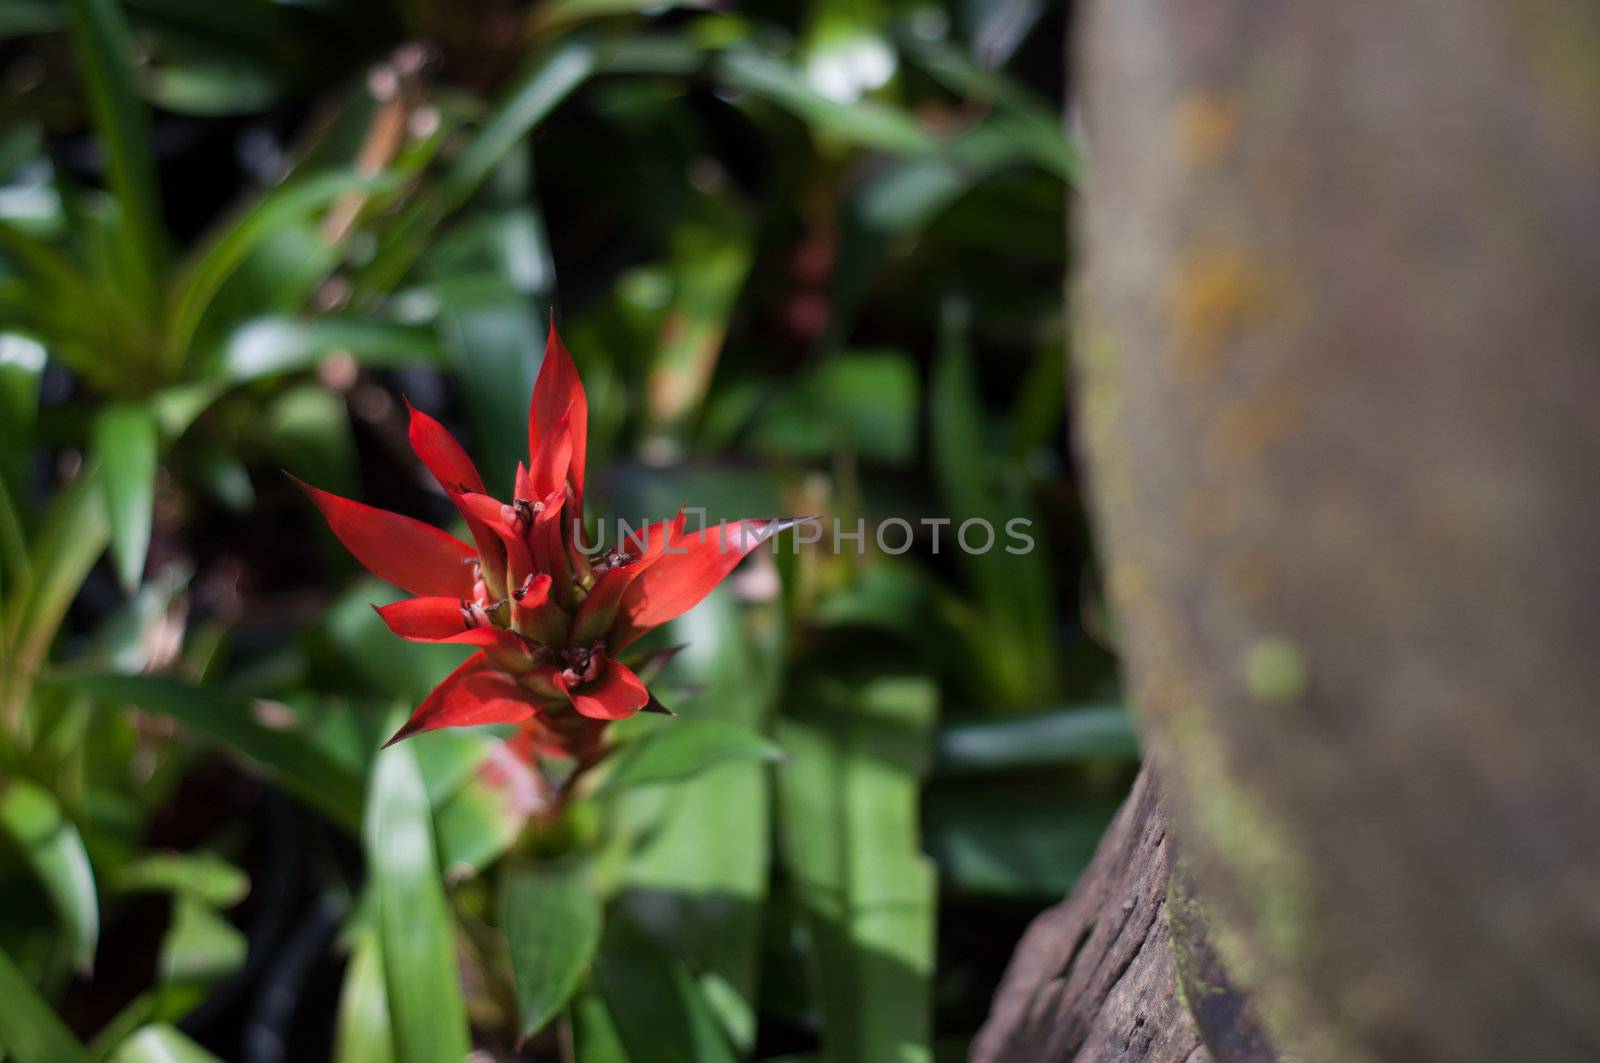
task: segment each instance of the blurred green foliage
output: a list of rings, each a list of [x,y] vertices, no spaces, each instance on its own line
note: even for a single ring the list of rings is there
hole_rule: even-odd
[[[1078,163],[1059,114],[1060,11],[1035,2],[745,4],[471,0],[0,0],[0,801],[0,1055],[19,1060],[448,1060],[475,1046],[501,1058],[922,1060],[972,1034],[1020,927],[1082,868],[1138,757],[1099,614],[1063,426],[1065,208]],[[463,655],[396,641],[365,606],[392,595],[352,571],[278,469],[426,518],[448,512],[405,452],[402,394],[459,428],[497,491],[524,450],[526,410],[549,308],[556,307],[590,395],[592,490],[610,515],[636,523],[690,503],[718,516],[820,513],[830,529],[818,542],[784,540],[667,633],[686,646],[654,684],[680,716],[627,721],[608,769],[556,816],[540,812],[539,784],[490,731],[433,733],[378,754],[381,737]],[[995,550],[961,551],[960,526],[980,517],[1001,533]],[[1034,549],[1006,553],[1006,522],[1026,518]],[[336,1008],[305,988],[338,985]]]

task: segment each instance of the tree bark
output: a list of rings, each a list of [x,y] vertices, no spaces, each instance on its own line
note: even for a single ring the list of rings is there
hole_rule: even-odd
[[[1600,725],[1600,179],[1600,7],[1582,0],[1339,0],[1089,0],[1080,59],[1088,171],[1080,212],[1076,382],[1097,524],[1135,702],[1215,941],[1287,1057],[1309,1060],[1600,1059]],[[978,1049],[979,1059],[1033,1058],[1006,1045],[1048,1045],[1057,1059],[1126,1034],[1116,988],[1129,977],[1160,981],[1160,909],[1151,907],[1154,853],[1102,868],[1025,941]],[[1167,1023],[1142,1058],[1171,1060],[1192,1035],[1182,1012],[1149,1010],[1145,1022]],[[1057,977],[1060,942],[1088,934]]]
[[[1037,918],[1029,927],[996,994],[992,1012],[972,1045],[972,1063],[1010,1063],[1015,1060],[1166,1063],[1273,1063],[1274,1057],[1252,1008],[1232,984],[1210,942],[1208,928],[1185,875],[1173,867],[1174,845],[1152,771],[1146,766],[1100,844],[1094,859],[1069,897]]]

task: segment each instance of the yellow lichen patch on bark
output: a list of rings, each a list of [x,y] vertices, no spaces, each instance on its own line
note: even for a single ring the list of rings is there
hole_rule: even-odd
[[[1237,139],[1239,120],[1237,108],[1222,94],[1208,91],[1194,94],[1182,102],[1176,114],[1177,139],[1185,159],[1197,167],[1212,167],[1220,162]]]
[[[1266,274],[1235,248],[1215,248],[1192,254],[1180,264],[1172,292],[1171,309],[1178,368],[1191,378],[1203,377],[1216,369],[1226,346],[1248,325],[1261,319],[1271,308],[1270,287]]]

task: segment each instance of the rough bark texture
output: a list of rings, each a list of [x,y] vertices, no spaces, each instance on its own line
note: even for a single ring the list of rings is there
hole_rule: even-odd
[[[1044,913],[1032,923],[1013,957],[996,997],[991,1015],[972,1046],[972,1063],[1011,1063],[1022,1060],[1145,1061],[1149,1063],[1208,1063],[1211,1059],[1180,997],[1167,913],[1171,843],[1152,775],[1146,768],[1106,834],[1079,885],[1066,900]]]
[[[1600,6],[1584,0],[1292,0],[1090,0],[1079,66],[1090,170],[1081,207],[1078,378],[1098,523],[1133,688],[1185,853],[1229,967],[1252,989],[1284,1054],[1306,1060],[1600,1060],[1600,724],[1600,179]]]

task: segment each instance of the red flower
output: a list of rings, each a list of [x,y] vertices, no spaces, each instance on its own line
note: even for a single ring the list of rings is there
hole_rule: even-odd
[[[415,451],[455,504],[469,529],[472,545],[410,518],[330,494],[296,480],[322,512],[336,536],[371,572],[416,596],[376,609],[391,631],[413,641],[462,643],[479,649],[434,689],[390,742],[442,727],[497,723],[524,723],[518,748],[557,749],[583,759],[595,754],[604,722],[631,716],[651,703],[651,695],[622,655],[638,637],[694,607],[756,546],[780,526],[766,520],[747,520],[686,534],[684,516],[650,525],[596,558],[582,548],[587,402],[576,368],[553,325],[529,412],[530,461],[516,470],[515,497],[508,505],[489,496],[474,465],[458,442],[435,419],[411,407],[409,438]]]

